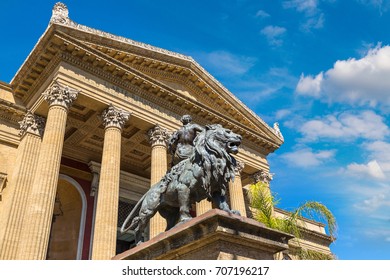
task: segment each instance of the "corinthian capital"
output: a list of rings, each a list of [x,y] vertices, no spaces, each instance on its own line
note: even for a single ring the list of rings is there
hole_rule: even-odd
[[[20,126],[20,129],[19,136],[23,137],[26,133],[30,133],[34,134],[38,136],[42,136],[45,123],[45,119],[42,117],[34,115],[31,111],[28,111],[22,121],[19,122]]]
[[[269,184],[273,179],[273,174],[269,173],[268,171],[260,170],[252,175],[253,178],[255,183],[262,182]]]
[[[166,129],[161,127],[157,124],[156,126],[148,131],[149,141],[150,142],[152,146],[157,145],[162,145],[167,146],[170,135],[169,131]]]
[[[237,160],[236,162],[236,166],[234,168],[236,174],[241,174],[241,172],[244,168],[245,166],[244,162],[240,161]]]
[[[79,91],[60,84],[56,80],[43,94],[45,100],[48,102],[49,106],[57,105],[65,108],[68,109],[77,97],[79,92]]]
[[[122,129],[125,123],[129,118],[130,117],[130,113],[123,110],[115,107],[111,104],[110,104],[108,108],[103,111],[102,116],[103,126],[104,124],[105,128],[112,127],[116,127],[120,129]]]

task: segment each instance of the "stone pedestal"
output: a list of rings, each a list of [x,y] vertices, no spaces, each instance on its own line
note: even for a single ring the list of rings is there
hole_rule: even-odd
[[[217,209],[213,209],[200,216],[195,218],[168,231],[160,234],[152,239],[114,257],[115,260],[146,260],[159,259],[170,260],[174,259],[187,260],[231,260],[235,259],[250,260],[259,259],[272,260],[275,253],[288,249],[288,240],[294,236],[268,228],[262,224],[246,217],[228,214],[227,212]]]

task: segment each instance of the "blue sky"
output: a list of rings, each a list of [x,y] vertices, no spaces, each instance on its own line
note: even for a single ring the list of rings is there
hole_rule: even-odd
[[[269,124],[278,121],[285,139],[284,145],[269,157],[271,170],[275,175],[271,187],[281,200],[279,207],[291,210],[306,200],[316,200],[325,204],[332,210],[338,222],[337,241],[330,247],[339,259],[390,259],[390,31],[390,0],[312,0],[272,1],[168,1],[115,1],[83,1],[65,0],[70,12],[70,18],[78,23],[191,56]],[[0,33],[2,37],[0,59],[0,80],[9,82],[45,29],[50,19],[52,7],[56,1],[13,1],[1,0],[0,5]]]

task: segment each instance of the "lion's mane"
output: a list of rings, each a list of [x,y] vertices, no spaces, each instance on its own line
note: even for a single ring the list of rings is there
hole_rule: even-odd
[[[216,185],[219,187],[218,191],[221,191],[221,195],[225,195],[226,191],[226,187],[229,181],[230,180],[234,181],[234,168],[236,164],[236,160],[223,148],[219,145],[225,145],[229,139],[226,135],[221,133],[225,131],[221,125],[209,125],[204,132],[199,134],[194,141],[195,151],[190,160],[191,160],[193,164],[199,164],[203,169],[205,176],[202,178],[203,182],[201,183],[210,197],[213,191],[212,186]]]

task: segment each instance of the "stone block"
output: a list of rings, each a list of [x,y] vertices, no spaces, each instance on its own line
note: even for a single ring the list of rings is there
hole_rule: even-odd
[[[171,260],[175,259],[186,260],[213,260],[220,259],[224,260],[239,259],[243,259],[247,260],[256,259],[272,260],[275,253],[288,249],[288,241],[294,236],[265,227],[263,224],[249,218],[231,214],[221,210],[213,209],[183,224],[178,225],[169,231],[161,233],[148,241],[118,255],[112,259],[117,260]]]

